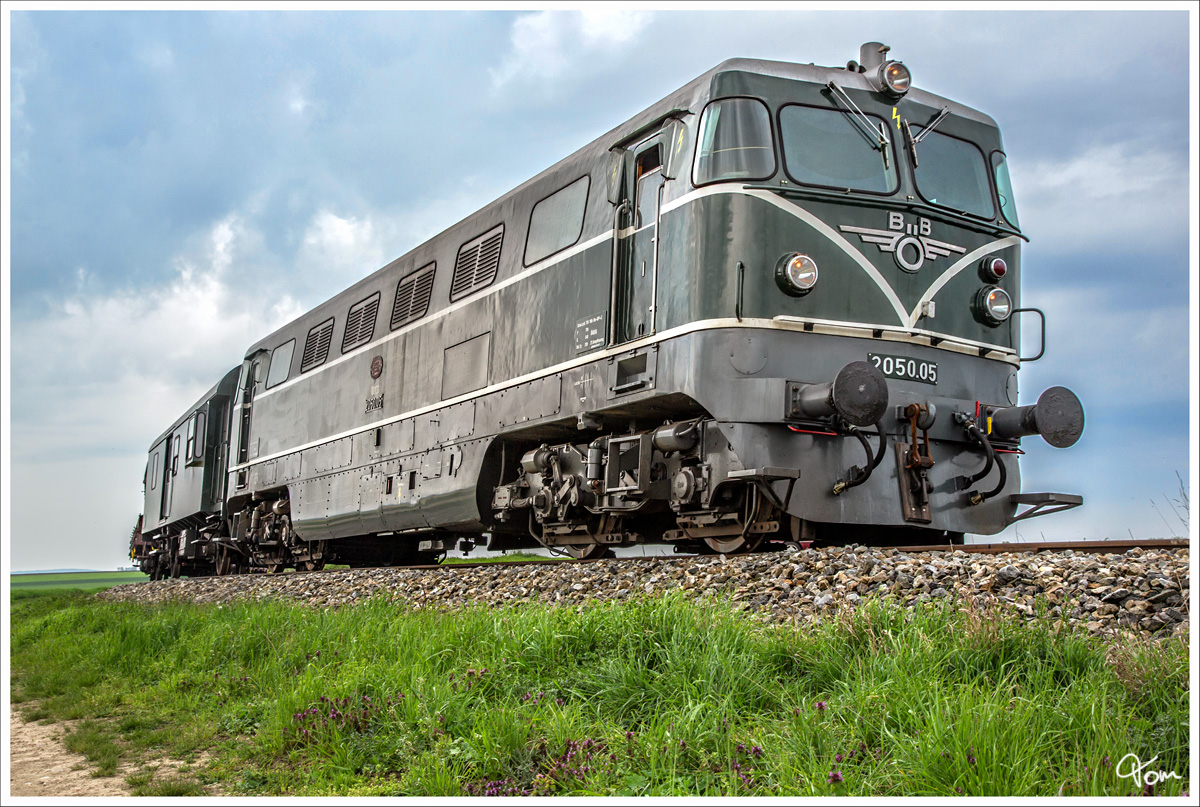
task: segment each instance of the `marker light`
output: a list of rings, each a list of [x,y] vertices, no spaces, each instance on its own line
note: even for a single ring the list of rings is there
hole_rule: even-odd
[[[911,88],[911,75],[908,69],[901,63],[897,61],[889,61],[880,66],[880,77],[883,90],[897,98],[903,95]]]
[[[1012,301],[1007,292],[997,286],[987,286],[980,290],[978,297],[978,306],[985,317],[992,324],[999,324],[1008,319],[1012,311]]]
[[[775,273],[777,285],[786,293],[792,296],[803,296],[813,289],[818,279],[818,268],[814,260],[806,255],[798,253],[788,253],[781,257],[777,263]]]
[[[986,279],[990,281],[998,281],[1006,275],[1007,271],[1007,267],[1006,263],[1003,259],[996,257],[989,257],[982,261],[981,268]]]

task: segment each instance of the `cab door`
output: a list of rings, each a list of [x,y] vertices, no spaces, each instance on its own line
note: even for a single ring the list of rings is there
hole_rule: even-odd
[[[268,354],[267,350],[259,350],[244,361],[238,388],[237,443],[236,464],[240,466],[258,457],[257,440],[252,440],[251,435],[253,401],[262,376]],[[235,488],[240,489],[246,487],[248,479],[248,472],[244,469],[238,472]]]
[[[633,151],[633,166],[630,205],[631,215],[619,237],[622,259],[618,274],[617,309],[614,313],[616,344],[628,342],[654,333],[656,319],[658,230],[663,187],[665,180],[663,168],[663,148],[660,136],[638,145]]]
[[[165,521],[169,518],[174,487],[174,479],[178,473],[181,436],[177,433],[166,440],[163,483],[160,504],[160,521]]]

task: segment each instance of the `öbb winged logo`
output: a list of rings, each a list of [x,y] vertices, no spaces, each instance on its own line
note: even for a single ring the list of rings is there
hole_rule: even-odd
[[[882,230],[846,225],[838,226],[842,232],[858,234],[864,243],[876,244],[882,252],[893,253],[897,265],[906,272],[915,273],[920,269],[926,259],[930,260],[956,253],[966,253],[966,248],[945,242],[935,240],[930,237],[932,226],[930,219],[919,217],[917,223],[906,223],[902,213],[891,211],[888,215],[888,230]]]

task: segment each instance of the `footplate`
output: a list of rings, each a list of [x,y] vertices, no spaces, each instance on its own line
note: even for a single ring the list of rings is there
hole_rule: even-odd
[[[1010,518],[1009,523],[1025,519],[1068,510],[1080,506],[1083,502],[1082,496],[1074,494],[1058,493],[1025,493],[1009,495],[1010,502],[1017,505],[1025,504],[1031,506],[1027,510]]]

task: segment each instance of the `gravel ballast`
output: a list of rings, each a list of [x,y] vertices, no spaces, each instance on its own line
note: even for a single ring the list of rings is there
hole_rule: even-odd
[[[257,575],[171,580],[120,585],[96,595],[108,600],[156,603],[175,600],[217,604],[275,599],[326,607],[352,605],[380,594],[414,608],[537,602],[576,606],[681,591],[692,597],[728,597],[745,610],[773,622],[805,621],[854,607],[869,596],[906,605],[947,598],[984,607],[997,606],[1029,618],[1039,615],[1101,636],[1118,632],[1160,637],[1185,634],[1189,627],[1189,557],[1187,549],[1132,549],[1120,554],[1094,554],[1069,550],[987,555],[946,551],[908,554],[898,550],[852,546],[729,557],[652,558],[544,565],[491,564],[473,568],[442,567],[435,569],[378,568],[301,574]]]

